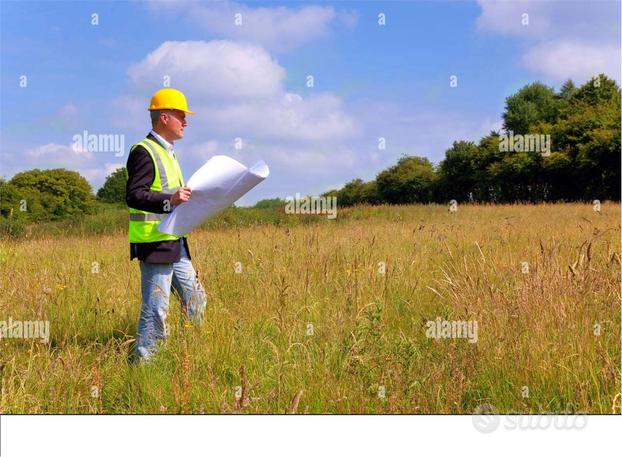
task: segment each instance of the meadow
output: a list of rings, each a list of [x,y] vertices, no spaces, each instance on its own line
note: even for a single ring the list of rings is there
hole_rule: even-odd
[[[189,325],[180,318],[178,298],[171,298],[168,340],[151,364],[136,366],[131,361],[140,304],[140,273],[137,261],[130,262],[123,215],[111,217],[99,233],[80,233],[69,225],[57,232],[18,239],[4,238],[0,246],[0,320],[47,320],[50,326],[49,340],[0,338],[0,413],[89,413],[93,414],[170,413],[351,413],[471,414],[484,404],[498,412],[526,413],[561,412],[620,413],[620,204],[605,202],[597,212],[591,203],[527,205],[459,205],[455,213],[442,205],[364,206],[342,209],[332,222],[324,216],[290,216],[273,221],[237,223],[234,216],[222,216],[189,236],[192,259],[209,297],[203,326]],[[477,322],[477,339],[428,337],[427,322],[436,320]]]

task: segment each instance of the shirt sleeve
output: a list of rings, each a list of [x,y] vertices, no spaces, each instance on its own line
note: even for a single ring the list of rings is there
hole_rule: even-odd
[[[170,201],[172,194],[160,192],[154,192],[149,190],[155,178],[155,166],[149,154],[143,146],[137,146],[130,152],[126,166],[128,175],[128,179],[126,187],[126,202],[129,207],[139,210],[162,214],[163,213],[169,213],[172,209],[172,205],[166,205],[166,201]],[[166,206],[170,209],[165,210]]]

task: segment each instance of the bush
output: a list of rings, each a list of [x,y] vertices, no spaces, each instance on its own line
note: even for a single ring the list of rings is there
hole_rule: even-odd
[[[123,167],[116,170],[106,178],[104,185],[97,191],[97,198],[102,201],[112,203],[125,203],[125,199],[127,179],[126,169]]]
[[[12,218],[8,218],[0,217],[0,237],[20,238],[24,235],[25,231],[24,224],[22,220]]]
[[[257,202],[253,207],[259,209],[276,208],[281,208],[281,209],[285,208],[286,202],[284,199],[278,198],[273,198],[271,199],[264,199]]]
[[[22,217],[30,222],[55,220],[78,215],[89,214],[94,211],[95,199],[92,193],[92,188],[86,179],[76,172],[63,169],[57,169],[43,170],[35,169],[16,174],[9,182],[2,185],[2,202],[0,206],[3,215],[7,216],[12,213],[13,217],[18,217],[18,213],[23,213]]]

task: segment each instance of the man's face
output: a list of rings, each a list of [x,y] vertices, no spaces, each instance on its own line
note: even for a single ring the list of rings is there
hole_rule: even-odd
[[[163,128],[168,134],[171,139],[178,140],[183,138],[184,133],[184,129],[187,125],[186,118],[186,113],[182,111],[176,110],[167,110],[162,112],[160,118]]]

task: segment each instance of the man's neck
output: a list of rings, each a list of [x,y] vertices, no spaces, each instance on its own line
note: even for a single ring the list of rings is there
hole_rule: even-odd
[[[151,129],[156,133],[163,139],[167,141],[172,147],[173,144],[173,140],[168,138],[166,134],[167,133],[162,132],[155,128]]]

